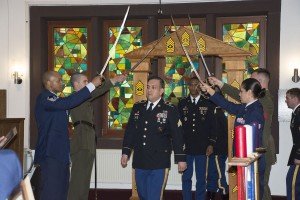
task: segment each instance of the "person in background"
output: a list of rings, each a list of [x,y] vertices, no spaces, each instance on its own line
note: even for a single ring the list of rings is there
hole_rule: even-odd
[[[71,150],[70,149],[72,163],[70,185],[68,195],[68,199],[73,200],[87,200],[89,194],[91,174],[96,151],[96,144],[95,140],[96,136],[95,131],[94,112],[92,102],[106,92],[112,87],[116,84],[122,82],[126,79],[127,75],[119,75],[109,80],[104,81],[101,86],[95,89],[91,94],[91,98],[90,98],[75,108],[71,109],[70,114],[73,123],[74,129],[74,133],[72,137],[70,142]],[[78,92],[88,84],[88,79],[86,75],[80,73],[72,74],[71,82],[76,93]]]
[[[182,192],[184,200],[192,200],[192,178],[194,170],[194,165],[195,163],[196,183],[196,200],[205,200],[206,182],[206,170],[207,158],[213,153],[214,149],[214,145],[216,141],[215,121],[216,121],[214,113],[215,107],[213,103],[202,95],[201,95],[199,87],[198,89],[199,82],[198,78],[192,77],[188,83],[189,91],[190,92],[188,96],[180,100],[178,104],[178,108],[184,131],[184,135],[187,158],[187,170],[183,171],[182,182]]]
[[[263,107],[265,123],[263,131],[263,135],[262,144],[264,148],[266,148],[265,158],[266,160],[266,164],[264,178],[264,189],[263,200],[271,200],[271,193],[269,185],[269,179],[272,166],[277,162],[276,155],[274,139],[271,133],[272,123],[274,108],[273,96],[271,94],[269,90],[270,74],[268,70],[262,68],[258,68],[252,72],[251,77],[259,81],[261,87],[265,89],[265,96],[259,99],[259,100]],[[240,101],[239,94],[239,90],[236,88],[219,80],[214,77],[210,77],[209,79],[212,84],[216,85],[221,88],[223,92],[231,97],[237,101]]]
[[[262,144],[262,138],[264,123],[264,113],[262,105],[258,99],[263,97],[265,94],[265,89],[262,89],[261,85],[256,79],[252,78],[248,78],[243,81],[241,85],[239,94],[240,98],[242,104],[236,104],[228,101],[224,97],[217,93],[215,91],[211,86],[201,81],[200,87],[202,91],[207,93],[211,96],[209,99],[222,108],[231,114],[236,115],[236,119],[234,125],[234,127],[241,125],[252,125],[253,123],[257,124],[257,128],[256,132],[258,133],[259,137],[259,144]],[[259,171],[259,191],[260,195],[259,199],[262,199],[264,188],[264,180],[265,160],[265,156],[263,155],[258,159]]]
[[[220,107],[216,107],[214,111],[215,118],[214,125],[216,133],[216,142],[214,146],[214,150],[213,154],[209,156],[208,168],[207,170],[206,189],[207,191],[206,200],[229,200],[229,190],[227,182],[225,173],[226,169],[226,162],[228,155],[228,129],[227,118],[224,113],[223,109]],[[219,89],[215,91],[220,92]]]
[[[293,141],[293,146],[290,155],[288,163],[289,169],[286,178],[287,199],[290,200],[295,200],[300,199],[300,174],[299,170],[300,166],[300,88],[291,88],[293,89],[289,89],[286,93],[286,100],[285,100],[288,107],[289,108],[293,110],[291,120],[290,127],[292,135]]]

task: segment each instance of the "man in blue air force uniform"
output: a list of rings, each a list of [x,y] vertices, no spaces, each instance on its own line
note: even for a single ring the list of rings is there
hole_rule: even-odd
[[[38,128],[38,139],[35,154],[34,163],[39,165],[41,170],[40,189],[40,199],[45,200],[66,200],[69,180],[70,146],[68,134],[68,110],[76,106],[91,97],[90,93],[98,86],[101,84],[101,78],[98,76],[93,79],[94,80],[81,90],[66,98],[59,98],[55,93],[62,92],[63,88],[62,79],[59,73],[52,71],[48,71],[43,76],[43,82],[45,89],[36,99],[35,114],[36,121]]]
[[[300,174],[299,170],[300,166],[300,88],[292,88],[287,91],[286,96],[286,102],[288,107],[293,110],[292,115],[290,126],[291,132],[292,132],[293,144],[288,163],[289,168],[286,179],[287,197],[288,200],[296,200],[300,199]]]
[[[170,167],[170,158],[172,147],[175,153],[175,162],[178,163],[178,171],[183,172],[186,168],[186,156],[184,152],[183,131],[181,122],[176,107],[164,101],[161,97],[164,92],[164,83],[162,79],[158,77],[153,77],[148,79],[147,90],[147,101],[142,101],[134,104],[125,132],[122,151],[121,164],[124,168],[126,166],[132,150],[134,150],[133,159],[133,167],[135,171],[136,182],[138,194],[141,200],[158,200],[162,199],[164,187],[165,187],[168,175],[168,171]]]

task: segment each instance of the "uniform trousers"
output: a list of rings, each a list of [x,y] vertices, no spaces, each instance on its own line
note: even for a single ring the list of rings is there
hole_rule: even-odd
[[[228,187],[225,174],[226,166],[227,155],[210,155],[209,158],[209,160],[207,172],[207,183],[206,187],[207,191],[212,192],[218,192],[224,195],[227,194],[228,194]]]
[[[135,168],[135,174],[137,190],[140,200],[161,200],[163,196],[163,192],[167,181],[168,173],[169,169],[152,169],[154,170],[139,169]]]
[[[71,170],[70,185],[68,195],[68,199],[71,200],[86,200],[88,199],[90,186],[91,175],[94,159],[94,154],[90,153],[90,151],[88,150],[83,149],[71,155],[72,166]]]
[[[291,165],[289,168],[286,178],[286,182],[287,196],[287,200],[299,200],[300,198],[300,165]]]
[[[264,182],[265,172],[266,164],[265,155],[263,155],[259,158],[258,163],[259,179],[259,192],[260,196],[259,199],[262,200],[262,199],[264,192],[265,183]]]
[[[67,198],[69,182],[69,164],[66,164],[48,156],[45,160],[40,163],[41,175],[40,184],[41,182],[40,189],[40,199],[43,200],[66,200]]]
[[[264,191],[263,198],[261,199],[266,200],[270,200],[272,199],[271,194],[271,193],[269,185],[270,171],[271,173],[272,163],[271,164],[270,160],[266,155],[266,164],[264,178]]]
[[[192,179],[194,168],[194,164],[195,162],[196,182],[196,195],[195,199],[198,200],[204,200],[205,198],[206,182],[205,177],[206,179],[206,164],[207,156],[205,155],[187,155],[187,168],[183,173],[182,177],[182,181],[183,199],[186,200],[192,200]]]

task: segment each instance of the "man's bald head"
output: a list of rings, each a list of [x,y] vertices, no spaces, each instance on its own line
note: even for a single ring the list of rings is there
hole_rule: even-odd
[[[54,77],[58,75],[59,75],[59,73],[55,71],[48,71],[44,73],[43,76],[43,84],[46,89],[47,85],[47,81],[50,81],[52,77]]]
[[[50,91],[55,93],[60,92],[63,90],[63,87],[61,75],[58,72],[54,71],[48,71],[43,74],[43,83],[44,87]]]

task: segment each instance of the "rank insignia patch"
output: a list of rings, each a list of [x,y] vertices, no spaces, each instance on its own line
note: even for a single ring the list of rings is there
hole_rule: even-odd
[[[135,94],[138,96],[142,96],[144,93],[144,85],[140,80],[136,83],[135,88]]]

